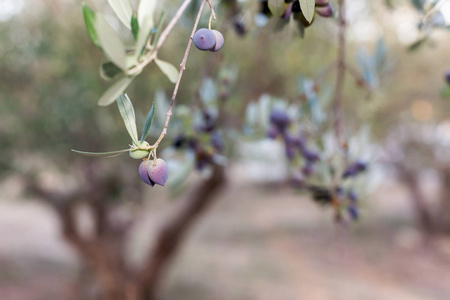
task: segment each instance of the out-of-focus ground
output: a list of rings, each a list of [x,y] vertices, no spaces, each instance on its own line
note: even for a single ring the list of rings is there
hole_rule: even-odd
[[[183,299],[188,300],[270,300],[274,299],[347,300],[357,299],[410,300],[450,300],[450,237],[439,236],[428,240],[414,226],[413,212],[406,191],[396,183],[385,181],[371,199],[366,199],[362,212],[362,219],[358,224],[347,227],[334,225],[330,210],[321,208],[304,196],[300,196],[291,190],[273,185],[251,185],[237,178],[231,180],[221,198],[199,222],[171,268],[161,292],[161,298],[165,300]],[[75,253],[60,238],[56,219],[51,210],[37,201],[2,199],[0,203],[0,300],[76,299],[77,284],[80,280],[78,262]],[[160,220],[172,205],[163,197],[164,189],[150,190],[147,217],[137,232],[132,252],[138,257]]]

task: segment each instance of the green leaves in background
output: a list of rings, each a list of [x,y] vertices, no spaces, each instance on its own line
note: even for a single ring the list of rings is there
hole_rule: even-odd
[[[179,71],[171,64],[165,61],[159,60],[160,59],[155,59],[155,62],[157,65],[161,70],[168,78],[172,83],[176,83],[178,79],[178,75]]]
[[[143,142],[147,137],[149,133],[153,120],[155,112],[155,104],[154,101],[147,117],[143,130],[141,137],[140,142]]]
[[[135,14],[133,14],[131,20],[131,28],[134,39],[137,40],[139,31],[139,25],[138,20]]]
[[[133,106],[130,99],[129,98],[126,94],[121,94],[117,100],[118,107],[123,120],[127,130],[132,140],[135,145],[138,145],[138,138],[137,131],[135,114]]]
[[[127,0],[108,0],[109,5],[111,6],[114,11],[121,22],[129,29],[131,29],[131,25],[130,22],[132,14],[132,8],[130,2]]]
[[[268,2],[268,6],[273,16],[277,17],[281,17],[284,14],[285,10],[285,4],[284,0],[269,0]]]
[[[96,23],[97,32],[101,45],[106,56],[117,66],[123,70],[127,70],[127,61],[126,56],[125,47],[119,36],[109,24],[105,18],[102,14],[97,14]]]
[[[301,9],[303,14],[303,15],[310,24],[314,16],[315,10],[315,0],[299,0]]]
[[[105,62],[107,63],[103,63],[100,67],[100,76],[105,80],[110,80],[122,73],[123,73],[121,69],[111,62]]]
[[[94,11],[84,3],[83,2],[82,12],[83,10],[83,15],[87,31],[89,36],[91,40],[97,47],[101,48],[101,44],[97,34],[96,25],[96,15]]]
[[[107,106],[114,102],[123,92],[129,85],[135,77],[123,77],[123,78],[119,80],[110,87],[102,96],[98,102],[99,107],[100,106]]]
[[[450,84],[448,84],[442,88],[441,93],[441,97],[445,100],[450,100]]]

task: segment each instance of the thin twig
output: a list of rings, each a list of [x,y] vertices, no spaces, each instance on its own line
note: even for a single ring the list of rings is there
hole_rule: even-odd
[[[337,75],[335,92],[334,103],[335,136],[340,149],[344,145],[342,137],[343,132],[343,111],[342,107],[343,97],[343,89],[345,81],[345,70],[346,49],[345,28],[346,24],[345,17],[345,0],[339,0],[339,40],[338,44]]]
[[[369,90],[370,90],[370,87],[365,80],[360,72],[352,66],[346,63],[345,66],[346,71],[348,71],[348,73],[354,77],[358,84],[359,85]]]
[[[170,118],[172,114],[172,110],[174,105],[178,90],[181,80],[183,73],[186,67],[187,58],[188,58],[191,46],[193,39],[195,33],[206,2],[210,3],[210,0],[203,0],[196,18],[188,44],[185,53],[184,57],[181,64],[180,63],[180,68],[177,82],[176,82],[170,105],[168,110],[166,114],[166,119],[164,127],[157,141],[147,149],[156,149],[164,137],[167,133],[167,130]]]

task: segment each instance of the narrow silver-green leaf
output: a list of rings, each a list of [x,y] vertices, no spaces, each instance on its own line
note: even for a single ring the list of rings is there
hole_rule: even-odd
[[[300,7],[302,11],[303,15],[310,24],[314,16],[315,10],[315,0],[299,0],[300,4]]]
[[[152,47],[155,47],[158,42],[162,29],[163,24],[167,14],[166,10],[163,10],[160,16],[160,19],[159,19],[156,31],[154,38],[152,42]]]
[[[152,18],[147,18],[142,21],[144,22],[139,24],[139,32],[135,50],[135,59],[138,60],[147,42],[153,27],[153,22]]]
[[[153,23],[153,14],[155,10],[157,2],[157,0],[140,0],[137,13],[138,17],[139,25],[143,24],[145,19],[150,18],[151,20],[152,25]]]
[[[285,1],[283,0],[269,0],[268,3],[269,10],[271,11],[272,15],[276,17],[280,17],[284,14],[285,10]]]
[[[130,2],[127,0],[108,0],[108,2],[114,11],[121,22],[129,29],[131,29],[131,25],[130,22],[132,14],[132,8]]]
[[[100,43],[105,54],[114,64],[123,70],[127,70],[126,54],[125,47],[122,41],[119,36],[110,25],[102,14],[98,14],[96,19],[97,31]]]
[[[88,6],[84,3],[83,2],[82,12],[83,10],[83,15],[87,31],[89,36],[91,40],[97,47],[101,48],[101,45],[97,34],[96,25],[96,15],[94,11]]]
[[[72,149],[71,150],[71,151],[76,153],[88,156],[101,157],[113,157],[118,156],[130,151],[130,149],[126,149],[114,151],[106,152],[92,152],[80,151]]]
[[[110,87],[108,88],[99,100],[98,103],[99,106],[107,106],[114,102],[123,92],[129,85],[135,77],[124,77],[116,82]]]
[[[147,117],[143,130],[140,141],[143,142],[147,137],[149,133],[153,120],[155,112],[155,104],[154,101]]]
[[[159,60],[160,59],[155,59],[155,62],[157,65],[161,70],[168,78],[172,83],[176,83],[178,79],[179,73],[179,71],[171,64],[165,61]]]
[[[133,106],[130,99],[129,98],[126,94],[121,94],[117,100],[118,107],[126,128],[134,144],[137,145],[138,143],[138,138],[137,131],[135,114]]]

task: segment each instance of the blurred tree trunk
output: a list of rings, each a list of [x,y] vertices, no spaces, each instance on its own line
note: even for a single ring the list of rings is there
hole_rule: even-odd
[[[35,179],[29,178],[29,189],[49,203],[55,210],[60,220],[62,232],[65,238],[77,251],[83,263],[85,263],[93,277],[99,293],[98,297],[103,300],[147,300],[154,299],[160,282],[166,270],[195,222],[216,198],[218,193],[225,183],[225,171],[223,166],[214,165],[212,175],[198,184],[184,200],[179,203],[172,214],[168,217],[159,230],[153,250],[148,256],[142,268],[138,270],[132,269],[126,264],[125,256],[126,235],[130,232],[131,224],[126,222],[113,222],[109,216],[112,208],[107,204],[113,185],[118,185],[114,177],[99,178],[92,173],[95,168],[90,167],[83,169],[83,174],[89,178],[88,186],[75,192],[64,195],[43,189]],[[92,218],[94,228],[88,235],[80,232],[77,215],[80,205],[84,205],[89,211]]]
[[[158,285],[162,278],[166,269],[179,249],[186,236],[196,221],[206,210],[217,197],[218,193],[224,185],[226,180],[225,171],[223,166],[214,165],[212,173],[210,177],[199,184],[185,199],[177,209],[166,221],[161,227],[157,235],[156,246],[153,251],[149,256],[140,277],[143,288],[143,298],[140,300],[151,300],[155,299]]]
[[[441,182],[440,201],[441,208],[440,211],[440,226],[443,231],[450,233],[450,168],[447,168],[441,171],[442,180]]]
[[[426,202],[426,198],[422,191],[420,185],[419,174],[406,168],[401,166],[397,166],[397,168],[400,172],[402,182],[406,185],[410,193],[416,215],[420,225],[424,231],[432,233],[435,229],[434,223]]]

